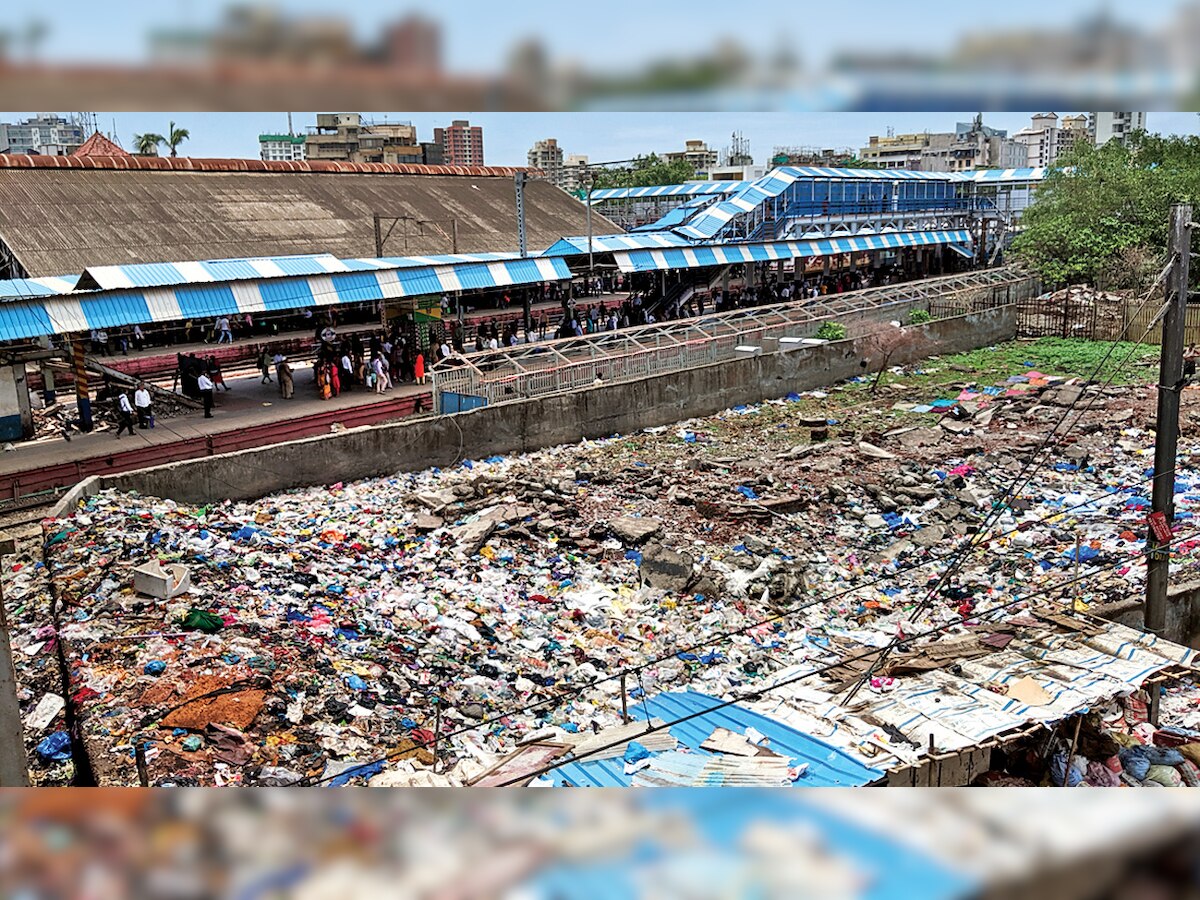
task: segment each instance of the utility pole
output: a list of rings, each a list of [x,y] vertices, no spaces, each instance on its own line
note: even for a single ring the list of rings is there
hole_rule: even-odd
[[[373,221],[375,244],[375,257],[380,259],[383,255],[383,237],[381,227],[381,216],[377,213],[373,213]]]
[[[585,197],[585,210],[588,246],[588,287],[590,288],[594,273],[593,232],[591,210],[591,194],[594,189],[594,175],[588,164],[584,162],[584,174],[587,179],[588,191]]]
[[[1167,284],[1168,305],[1163,324],[1156,424],[1154,476],[1152,495],[1152,510],[1147,540],[1148,569],[1144,619],[1145,630],[1159,636],[1163,635],[1166,625],[1171,533],[1170,528],[1174,518],[1174,489],[1179,423],[1180,395],[1183,385],[1183,357],[1190,256],[1192,206],[1184,204],[1172,206],[1169,251],[1171,255],[1171,269]],[[1158,700],[1157,691],[1152,691],[1151,720],[1156,719]]]
[[[516,210],[518,234],[518,242],[519,254],[521,258],[527,257],[526,221],[525,212],[525,189],[527,174],[523,171],[519,171],[514,175]]]
[[[29,786],[22,725],[7,615],[2,595],[0,595],[0,787],[25,787]],[[15,552],[15,542],[9,537],[0,537],[0,559]]]
[[[517,172],[514,176],[516,210],[518,222],[518,236],[519,254],[522,259],[528,258],[525,207],[525,187],[527,180],[527,173],[523,170]],[[524,288],[522,292],[523,322],[526,335],[531,329],[532,324],[529,291]]]

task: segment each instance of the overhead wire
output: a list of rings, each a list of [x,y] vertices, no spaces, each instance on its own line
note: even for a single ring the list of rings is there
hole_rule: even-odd
[[[1011,485],[995,503],[982,528],[958,550],[960,557],[944,570],[936,583],[931,586],[925,598],[911,613],[910,621],[923,612],[938,594],[947,581],[956,574],[1002,513],[1011,499],[1015,499],[1028,483],[1034,469],[1041,464],[1040,457],[1048,451],[1060,427],[1067,421],[1087,391],[1081,391],[1066,407],[1057,421],[1028,458]],[[1095,380],[1131,327],[1134,319],[1149,302],[1155,291],[1164,282],[1174,263],[1173,255],[1159,275],[1150,286],[1134,315],[1128,318],[1116,340],[1112,341],[1108,350],[1085,382],[1085,387]],[[1166,310],[1165,303],[1126,355],[1124,360],[1109,375],[1104,385],[1091,393],[1087,407],[1079,415],[1076,424],[1089,412],[1102,391],[1108,387],[1121,369],[1136,352],[1137,346]],[[898,636],[881,650],[876,666],[883,664],[902,640]],[[869,679],[875,668],[871,666],[850,690],[846,698],[849,702]]]
[[[940,555],[934,555],[863,583],[819,597],[775,615],[707,637],[703,640],[683,647],[676,646],[654,657],[620,669],[603,677],[520,707],[511,707],[472,724],[442,735],[440,739],[448,739],[472,732],[489,725],[500,723],[508,717],[528,713],[547,706],[554,709],[595,687],[634,674],[641,685],[641,673],[648,668],[677,657],[683,653],[692,653],[731,639],[766,625],[782,621],[813,608],[822,606],[882,583],[895,580],[898,576],[954,556],[956,551],[952,550]],[[1061,516],[1070,511],[1090,505],[1096,500],[1112,494],[1105,488],[1069,506],[1056,509],[1040,519],[1023,523],[1007,531],[992,536],[993,541],[1025,530],[1032,526]],[[1160,474],[1133,483],[1140,485],[1152,483]],[[386,761],[392,757],[385,755],[380,761]]]
[[[736,705],[741,702],[758,698],[781,688],[790,686],[817,675],[827,673],[850,663],[869,658],[877,651],[871,651],[843,658],[810,671],[799,673],[786,679],[745,692],[727,700],[719,701],[716,705],[655,725],[648,722],[643,735],[657,733]],[[628,743],[631,739],[627,736],[594,748],[567,760],[560,759],[497,785],[501,787],[527,783],[531,780],[569,763],[580,762]],[[1073,577],[1041,591],[1019,597],[986,610],[974,612],[969,618],[976,619],[986,617],[1037,597],[1064,589],[1087,580],[1090,574]],[[962,624],[968,620],[964,615],[940,625],[910,636],[909,641],[917,640],[935,635]],[[1115,568],[1147,552],[1143,546],[1129,556],[1106,565],[1102,569]],[[1188,534],[1174,537],[1168,546],[1200,536],[1200,528]]]

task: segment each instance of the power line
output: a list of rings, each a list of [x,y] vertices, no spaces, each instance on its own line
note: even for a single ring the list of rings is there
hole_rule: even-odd
[[[599,685],[633,674],[638,675],[649,667],[669,660],[680,653],[692,652],[741,635],[760,627],[780,621],[818,606],[824,605],[887,581],[893,580],[900,575],[952,557],[958,552],[956,548],[938,556],[931,556],[919,562],[855,586],[820,597],[776,615],[707,638],[703,641],[680,648],[676,647],[657,656],[554,696],[520,707],[509,708],[487,719],[439,736],[439,740],[452,738],[501,721],[510,716],[526,713],[548,705],[554,708]],[[1062,515],[1068,511],[1091,504],[1093,500],[1108,495],[1106,490],[1063,509],[1059,509],[1032,523],[1027,522],[1017,527],[993,536],[992,541],[1024,530],[1030,526]],[[1165,475],[1163,473],[1134,483],[1145,484]],[[377,761],[388,761],[398,753],[385,755]],[[319,784],[324,779],[319,779],[312,784]],[[308,783],[307,778],[297,783]]]
[[[1057,431],[1068,419],[1084,395],[1082,390],[1067,406],[1062,415],[1028,458],[1010,487],[994,505],[985,522],[983,529],[962,548],[960,558],[944,570],[936,583],[931,586],[925,598],[913,611],[909,620],[923,612],[933,600],[947,580],[955,575],[978,545],[982,536],[1007,505],[1009,499],[1016,496],[1028,483],[1034,469],[1040,466],[1040,457],[1049,447]],[[1171,271],[1173,257],[1151,285],[1136,312],[1126,322],[1117,339],[1111,343],[1108,350],[1085,383],[1090,383],[1102,370],[1131,326],[1133,319],[1149,302],[1154,292]],[[882,652],[877,663],[868,668],[848,693],[846,699],[848,703],[869,679],[877,666],[882,664],[901,641],[898,635]],[[1138,342],[1134,342],[1122,363],[1114,369],[1102,387],[1092,392],[1087,407],[1078,415],[1080,419],[1090,411],[1101,391],[1108,387],[1136,350]],[[1153,318],[1141,336],[1143,339],[1165,310],[1165,305],[1158,315]]]
[[[725,709],[745,700],[751,700],[782,687],[786,687],[814,676],[831,671],[848,663],[871,657],[879,653],[879,649],[873,649],[865,653],[843,658],[818,668],[720,702],[715,706],[654,726],[647,722],[647,730],[642,734],[652,734]],[[578,762],[628,743],[629,737],[595,748],[568,760],[559,760],[499,785],[503,787],[526,783],[531,779],[573,762]],[[1052,587],[973,614],[972,618],[980,618],[1000,611],[1053,591],[1057,591],[1086,580],[1089,575],[1071,578]],[[927,631],[909,636],[910,641],[940,633],[965,622],[968,617],[961,616]],[[1144,548],[1140,548],[1129,557],[1121,559],[1107,565],[1103,569],[1115,568],[1146,552]],[[1175,537],[1168,546],[1200,534],[1199,529],[1187,535]]]

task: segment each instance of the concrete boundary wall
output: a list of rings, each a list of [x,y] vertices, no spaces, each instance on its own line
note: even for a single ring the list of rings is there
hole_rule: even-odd
[[[856,338],[727,361],[647,378],[498,404],[462,413],[361,428],[247,450],[88,479],[69,492],[56,507],[55,514],[69,513],[82,497],[110,488],[196,504],[223,499],[250,499],[286,489],[455,465],[462,460],[523,452],[662,425],[833,384],[862,373],[862,358],[879,352],[872,334]],[[917,337],[891,355],[891,366],[934,355],[967,351],[1014,339],[1016,331],[1016,307],[1007,306],[909,327]]]

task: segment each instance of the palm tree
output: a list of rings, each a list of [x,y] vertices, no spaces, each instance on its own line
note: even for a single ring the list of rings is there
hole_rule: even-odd
[[[158,147],[165,142],[164,136],[154,133],[134,134],[134,148],[137,154],[143,156],[158,156]]]
[[[177,156],[177,147],[184,141],[190,138],[190,132],[186,129],[177,129],[173,120],[169,124],[168,134],[165,140],[166,145],[170,148],[170,156],[173,158]]]

